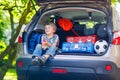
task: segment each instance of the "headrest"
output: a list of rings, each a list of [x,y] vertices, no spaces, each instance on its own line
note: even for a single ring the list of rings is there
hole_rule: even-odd
[[[69,31],[71,28],[72,30],[73,24],[69,19],[65,18],[62,18],[58,20],[58,25],[65,31]]]

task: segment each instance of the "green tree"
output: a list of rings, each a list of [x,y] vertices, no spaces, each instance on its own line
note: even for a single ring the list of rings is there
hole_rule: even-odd
[[[9,45],[6,47],[5,51],[0,54],[0,62],[3,60],[6,55],[8,55],[8,59],[5,65],[3,65],[3,67],[0,67],[0,70],[3,70],[4,69],[4,71],[0,71],[1,73],[0,73],[0,80],[3,79],[4,76],[5,75],[5,73],[9,67],[11,66],[12,61],[14,60],[16,54],[16,44],[15,41],[19,33],[23,24],[26,24],[31,19],[32,15],[31,14],[34,14],[35,12],[34,11],[33,8],[32,8],[33,6],[31,5],[31,0],[2,0],[2,1],[0,1],[0,7],[2,11],[5,11],[3,12],[4,15],[5,13],[9,14],[9,16],[6,17],[9,18],[7,21],[9,23],[8,26],[7,26],[7,22],[6,25],[5,26],[3,26],[3,29],[5,29],[5,30],[8,29],[10,31],[10,35],[11,36],[9,41]],[[3,35],[4,30],[1,30],[1,35]],[[9,29],[7,28],[5,29],[5,26],[9,27]],[[1,41],[3,39],[3,37],[1,37]],[[14,24],[17,24],[18,26],[16,26]],[[30,16],[29,13],[31,13]],[[29,18],[28,20],[27,18]],[[3,23],[6,24],[3,22]],[[27,19],[27,20],[26,19]],[[10,29],[10,30],[9,29]]]
[[[6,47],[6,44],[8,40],[7,41],[7,37],[6,34],[7,36],[6,31],[9,31],[10,27],[9,29],[10,26],[8,25],[10,24],[9,19],[9,14],[5,13],[5,11],[2,11],[1,6],[0,9],[0,53],[4,51]]]
[[[4,31],[9,28],[9,21],[8,14],[7,14],[3,11],[0,9],[0,40],[5,40],[6,38],[5,32]]]
[[[13,36],[16,32],[17,25],[19,25],[19,23],[20,19],[23,14],[22,14],[25,9],[26,9],[28,1],[31,1],[29,0],[1,0],[0,3],[0,41],[2,41],[6,43],[10,43],[9,38],[10,40],[11,36]],[[33,16],[30,16],[34,14],[34,10],[32,9],[32,5],[29,12],[30,14],[30,15],[28,14],[26,19],[25,20],[24,24],[27,24],[31,18]]]

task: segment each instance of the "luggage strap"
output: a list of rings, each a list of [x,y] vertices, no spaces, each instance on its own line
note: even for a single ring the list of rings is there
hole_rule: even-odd
[[[72,32],[79,37],[80,36],[75,30],[71,29]]]

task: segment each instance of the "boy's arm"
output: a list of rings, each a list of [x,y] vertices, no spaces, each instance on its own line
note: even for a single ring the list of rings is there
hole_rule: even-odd
[[[41,40],[42,48],[45,49],[46,49],[47,43],[47,41],[45,35],[42,35]]]
[[[42,40],[42,45],[45,46],[49,46],[49,47],[53,45],[54,46],[58,46],[59,42],[59,38],[58,35],[55,35],[54,43],[52,44],[48,43],[46,39],[46,43],[44,40],[44,36]]]
[[[47,46],[51,47],[49,46],[53,45],[47,42]]]

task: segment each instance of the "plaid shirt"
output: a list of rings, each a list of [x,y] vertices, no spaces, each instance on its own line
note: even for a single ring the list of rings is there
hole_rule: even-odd
[[[45,34],[43,34],[42,37],[41,43],[45,41],[46,41],[51,44],[57,47],[59,44],[59,38],[57,34],[53,34],[55,35],[51,38],[50,38]],[[47,48],[49,48],[48,45]]]

